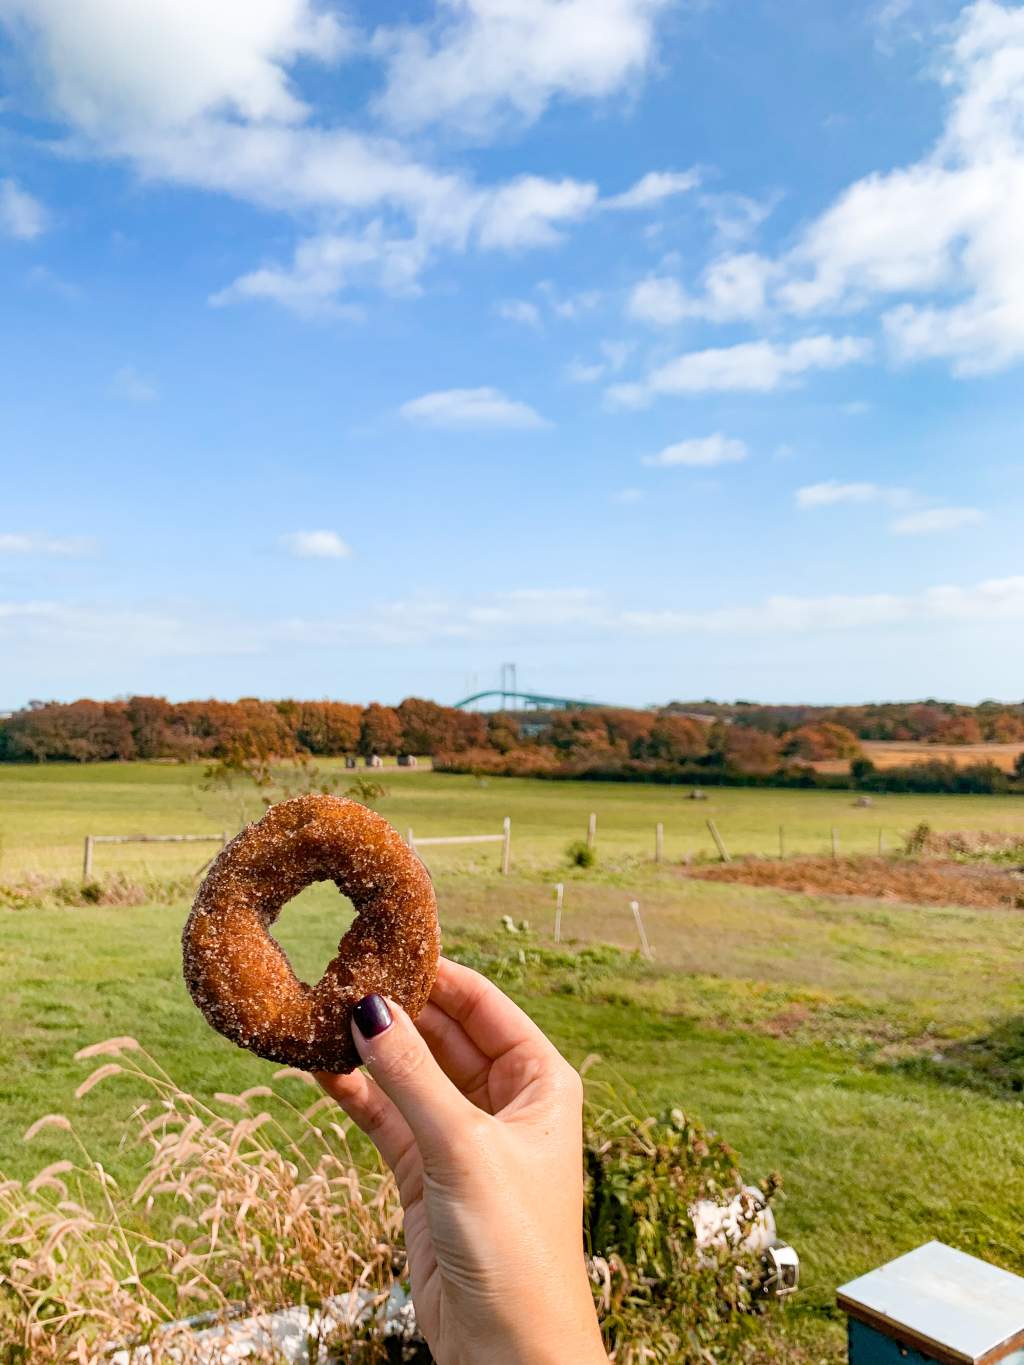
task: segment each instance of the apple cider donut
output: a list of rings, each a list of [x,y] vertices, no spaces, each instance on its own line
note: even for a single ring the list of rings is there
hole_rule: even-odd
[[[218,856],[197,895],[183,933],[183,973],[192,998],[212,1026],[236,1044],[270,1060],[310,1071],[349,1072],[361,1064],[350,1034],[351,1009],[365,995],[376,992],[396,1000],[414,1017],[424,1005],[432,989],[439,958],[439,930],[433,886],[424,865],[384,819],[355,801],[319,794],[296,797],[271,807],[259,821],[246,827]],[[317,986],[298,980],[284,952],[269,931],[285,903],[310,883],[330,879],[353,902],[357,915]]]

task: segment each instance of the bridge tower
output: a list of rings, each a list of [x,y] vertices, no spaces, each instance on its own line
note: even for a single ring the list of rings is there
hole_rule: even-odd
[[[513,709],[518,695],[516,663],[512,662],[501,664],[501,678],[502,710],[506,712],[509,708],[508,701],[510,695],[513,700]]]

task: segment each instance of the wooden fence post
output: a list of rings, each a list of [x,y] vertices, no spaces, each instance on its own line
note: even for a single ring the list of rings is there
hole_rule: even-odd
[[[657,822],[655,829],[655,862],[660,864],[663,860],[664,826],[662,822]]]
[[[648,959],[653,959],[653,953],[641,918],[639,902],[634,900],[630,902],[630,906],[637,928],[643,952]]]
[[[730,856],[715,823],[712,819],[708,819],[706,823],[723,861],[727,863],[731,861]]]
[[[589,815],[586,843],[589,848],[594,848],[596,841],[597,819],[596,812]]]
[[[229,831],[223,831],[222,836],[222,846],[226,847],[229,842],[231,837]]]
[[[506,877],[510,875],[511,848],[511,817],[505,817],[503,823],[502,874]]]
[[[407,832],[407,839],[406,841],[410,849],[415,852],[415,843],[413,829],[409,828]]]
[[[83,874],[83,881],[87,881],[91,878],[93,869],[93,849],[94,845],[93,836],[86,835],[84,841]]]
[[[557,945],[561,940],[561,926],[564,897],[564,884],[558,883],[556,886],[556,904],[554,930],[554,941]]]

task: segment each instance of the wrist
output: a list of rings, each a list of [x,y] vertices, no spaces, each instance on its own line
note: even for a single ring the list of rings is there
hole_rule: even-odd
[[[608,1365],[596,1311],[588,1288],[585,1298],[574,1302],[563,1300],[555,1311],[524,1311],[523,1318],[513,1336],[509,1337],[507,1351],[498,1351],[489,1359],[502,1365]]]

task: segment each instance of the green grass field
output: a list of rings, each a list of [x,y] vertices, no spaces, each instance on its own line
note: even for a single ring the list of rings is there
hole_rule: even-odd
[[[705,821],[714,819],[733,853],[776,853],[782,825],[787,853],[825,851],[836,827],[844,852],[875,851],[880,829],[891,849],[904,831],[923,819],[940,829],[999,827],[1024,832],[1024,802],[1015,797],[879,796],[870,809],[857,808],[850,792],[707,788],[707,802],[691,801],[688,788],[447,776],[416,770],[387,769],[381,774],[390,794],[379,808],[403,834],[410,826],[418,836],[499,831],[504,816],[512,818],[514,857],[518,871],[541,872],[558,867],[568,841],[585,835],[589,812],[596,812],[603,861],[651,856],[656,822],[664,822],[667,854],[676,857],[715,852]],[[0,882],[26,870],[61,876],[76,876],[81,868],[85,834],[233,832],[261,809],[252,792],[202,790],[202,765],[140,764],[0,766]],[[189,846],[139,844],[97,849],[95,869],[149,870],[158,874],[194,870],[206,855]],[[454,848],[430,854],[439,870],[494,864],[497,854]],[[337,778],[338,763],[327,761],[320,766]]]
[[[513,820],[513,877],[497,875],[498,847],[430,851],[447,940],[510,942],[498,927],[502,914],[531,920],[538,943],[550,942],[554,880],[566,882],[565,934],[581,941],[636,946],[628,899],[639,898],[657,959],[581,996],[524,975],[510,989],[576,1062],[600,1054],[593,1076],[638,1093],[650,1107],[676,1103],[700,1116],[738,1147],[751,1178],[778,1167],[787,1182],[780,1226],[804,1259],[804,1290],[787,1311],[793,1336],[812,1342],[821,1361],[843,1360],[841,1328],[832,1307],[836,1284],[924,1241],[938,1237],[1024,1273],[1024,1236],[1014,1211],[1024,1204],[1024,980],[1024,917],[1020,913],[835,900],[691,881],[650,861],[655,820],[664,820],[670,857],[713,851],[703,822],[711,815],[734,851],[775,851],[781,822],[790,851],[823,850],[834,825],[846,850],[874,850],[880,826],[890,841],[923,818],[939,829],[1000,828],[1024,831],[1024,802],[996,797],[888,797],[867,811],[853,807],[850,794],[726,790],[699,804],[673,789],[441,777],[422,772],[389,773],[381,813],[422,836],[497,831],[505,814]],[[75,1103],[71,1093],[89,1068],[70,1060],[82,1045],[119,1033],[138,1037],[182,1084],[200,1095],[258,1084],[274,1069],[214,1036],[189,1002],[178,969],[185,905],[3,911],[0,1090],[0,1169],[23,1177],[62,1154],[62,1134],[47,1129],[27,1148],[20,1135],[34,1118],[52,1109],[71,1113],[96,1154],[113,1171],[129,1171],[134,1155],[117,1147],[122,1123],[137,1095],[115,1078]],[[75,876],[84,833],[203,832],[238,825],[240,797],[199,791],[199,770],[163,765],[0,768],[1,883],[27,872]],[[332,953],[346,916],[333,889],[315,887],[282,917],[280,936],[301,974],[315,976]],[[204,861],[202,847],[128,845],[97,850],[97,870],[180,874]],[[569,871],[564,846],[584,833],[588,811],[598,812],[598,866]]]

